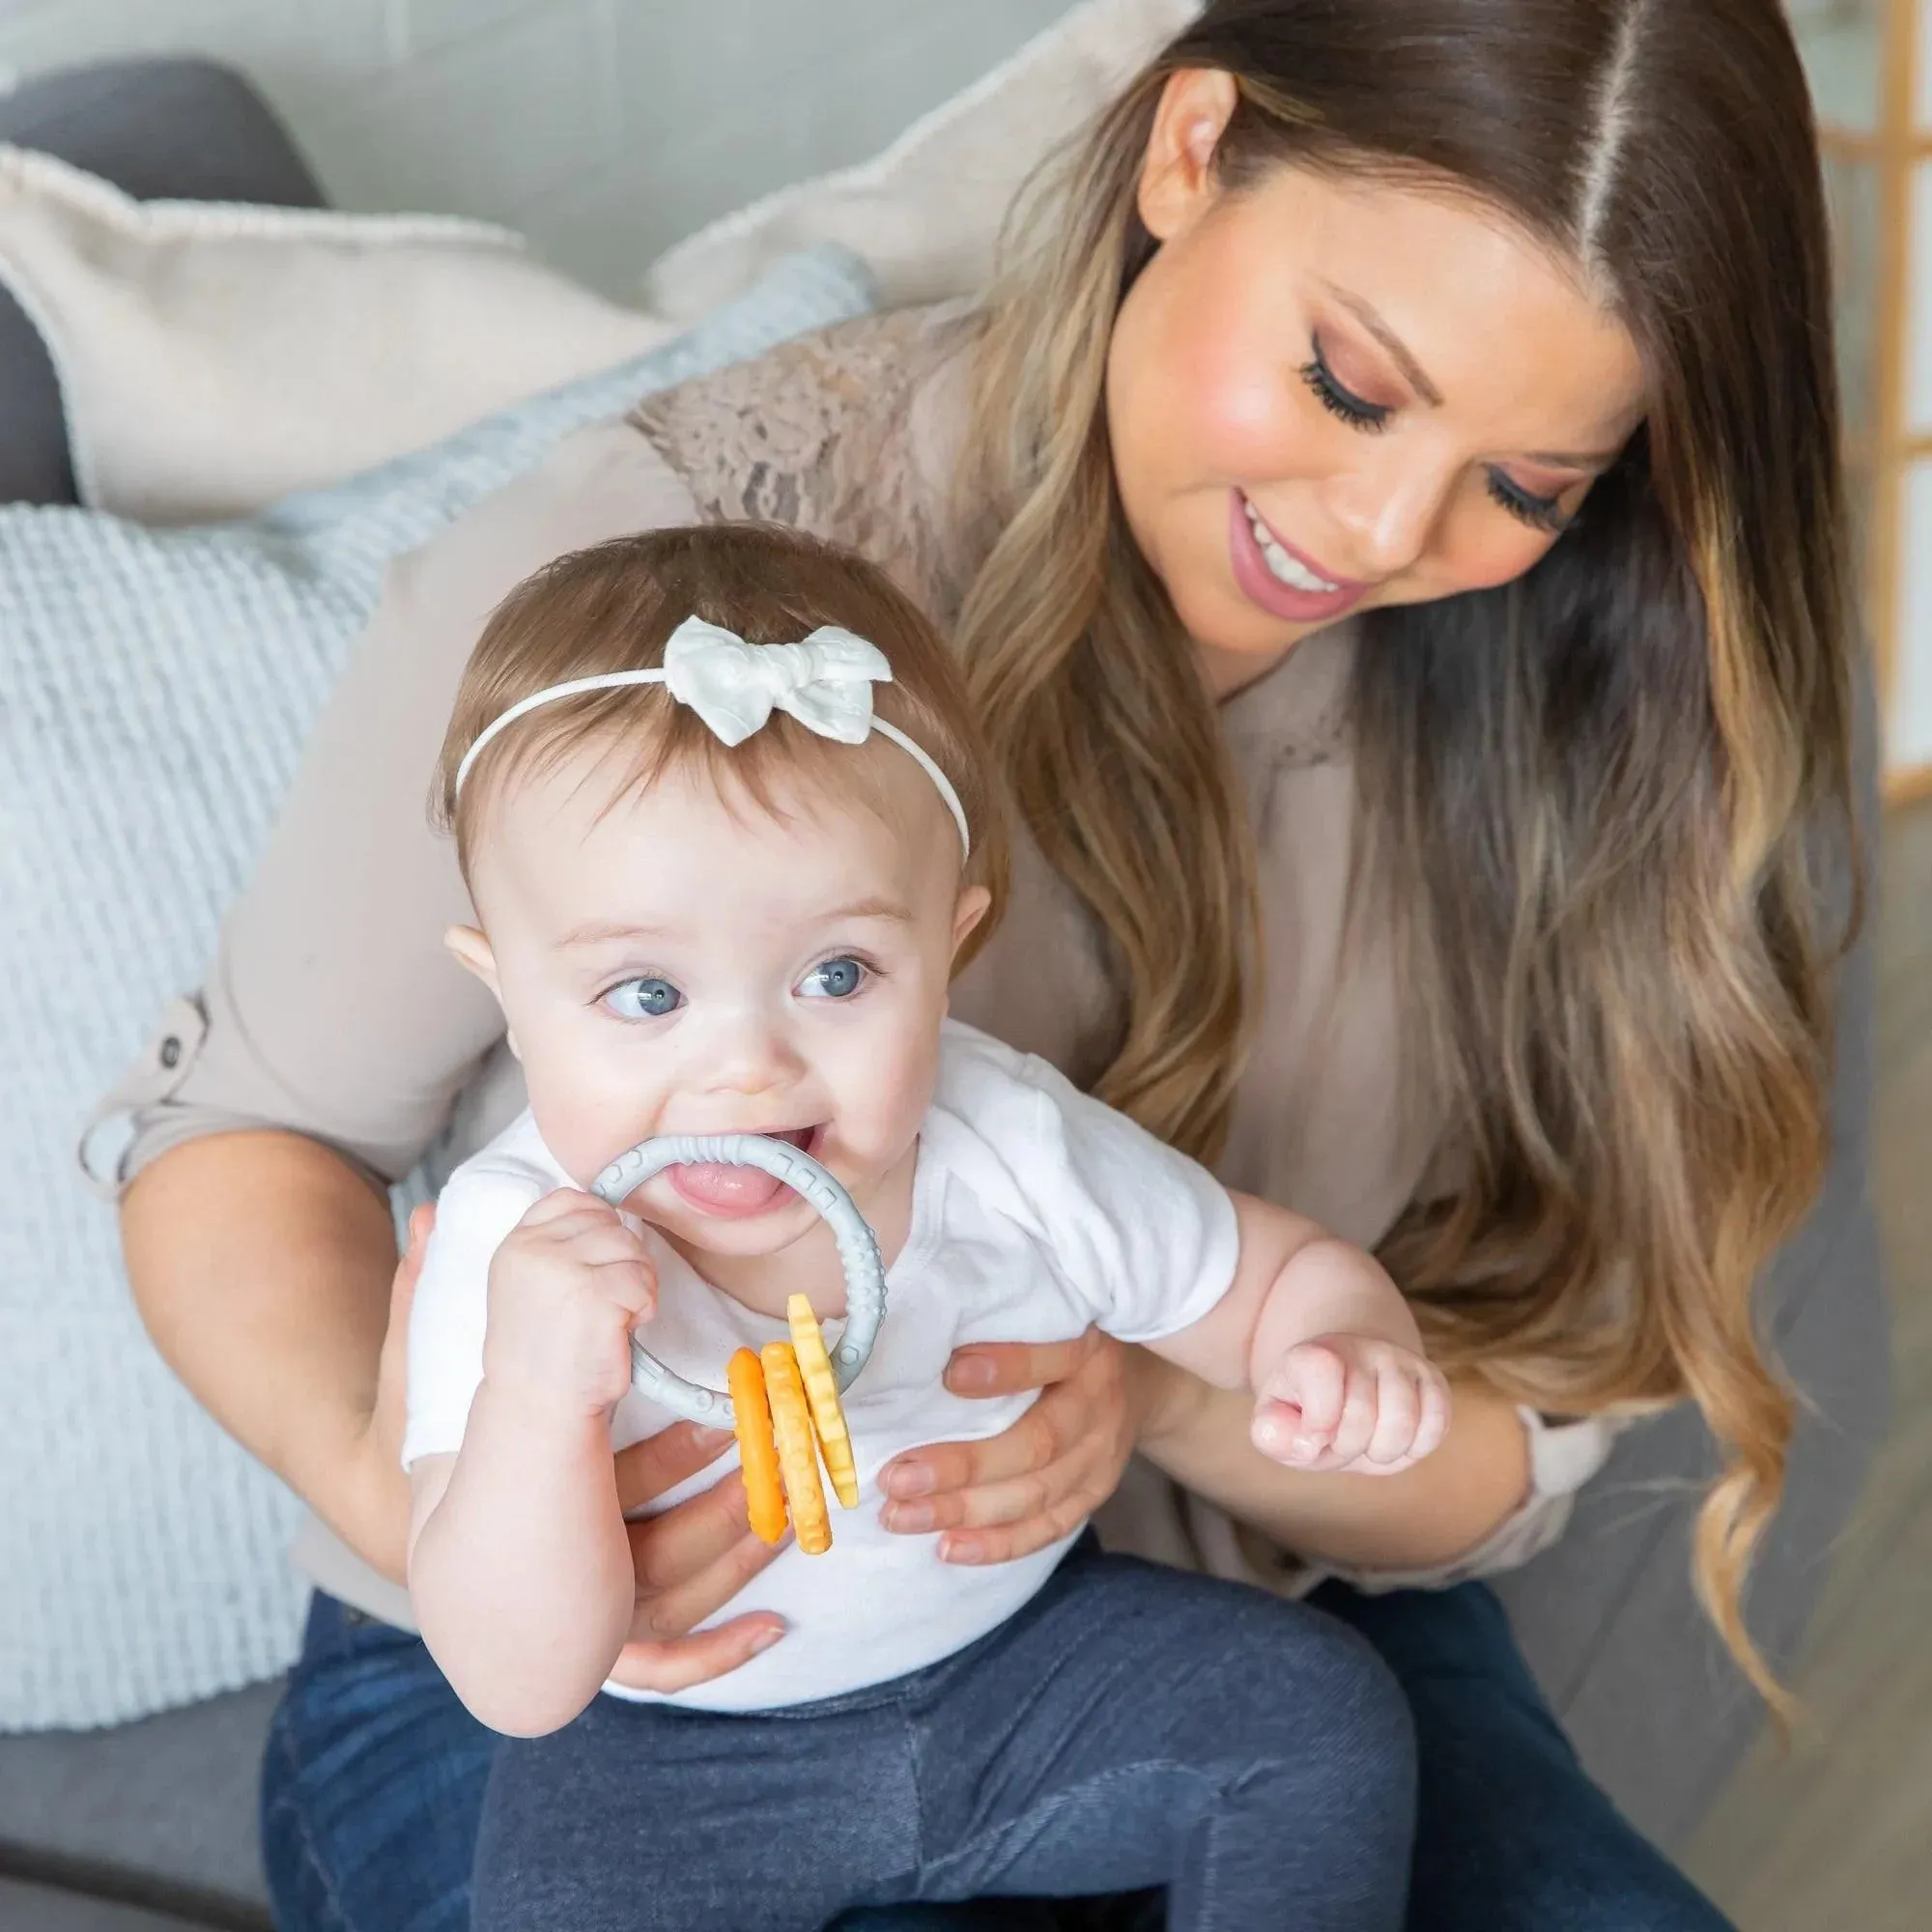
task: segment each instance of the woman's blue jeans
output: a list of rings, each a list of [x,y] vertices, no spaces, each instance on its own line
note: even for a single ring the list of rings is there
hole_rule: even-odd
[[[1374,1642],[1407,1691],[1415,1718],[1421,1782],[1408,1932],[1724,1932],[1727,1922],[1623,1817],[1586,1776],[1528,1674],[1494,1595],[1477,1585],[1369,1599],[1330,1584],[1318,1600]],[[467,1932],[469,1875],[494,1739],[458,1703],[419,1640],[317,1594],[303,1649],[270,1731],[264,1767],[261,1820],[270,1893],[281,1932]],[[1100,1903],[902,1908],[847,1916],[837,1932],[1154,1932],[1163,1920],[1157,1898]]]

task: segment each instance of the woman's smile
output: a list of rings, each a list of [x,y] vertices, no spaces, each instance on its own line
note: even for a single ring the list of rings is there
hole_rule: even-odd
[[[1287,622],[1309,625],[1333,622],[1356,605],[1372,586],[1363,582],[1336,577],[1321,569],[1270,526],[1242,491],[1231,491],[1230,550],[1235,580],[1245,595],[1264,611]]]

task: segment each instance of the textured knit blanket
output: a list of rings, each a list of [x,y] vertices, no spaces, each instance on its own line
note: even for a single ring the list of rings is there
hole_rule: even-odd
[[[147,1342],[122,1273],[114,1213],[85,1188],[71,1151],[88,1108],[136,1052],[166,997],[198,983],[225,907],[249,873],[317,710],[376,598],[386,563],[538,462],[566,433],[620,412],[641,395],[868,307],[865,271],[841,250],[822,249],[785,261],[752,292],[689,333],[618,368],[509,409],[430,450],[239,524],[161,532],[84,510],[0,508],[0,1729],[111,1724],[275,1674],[294,1657],[305,1590],[284,1557],[299,1506],[196,1407]]]

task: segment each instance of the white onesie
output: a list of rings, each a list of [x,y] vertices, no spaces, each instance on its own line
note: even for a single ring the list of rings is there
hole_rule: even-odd
[[[968,1342],[1067,1340],[1094,1323],[1126,1342],[1151,1342],[1193,1324],[1231,1289],[1239,1249],[1233,1201],[1209,1173],[1076,1088],[1047,1064],[950,1020],[944,1028],[936,1094],[921,1132],[909,1238],[889,1271],[886,1314],[870,1362],[844,1398],[862,1489],[858,1511],[833,1510],[834,1548],[811,1558],[791,1546],[713,1621],[767,1608],[785,1618],[786,1639],[726,1675],[666,1699],[611,1686],[612,1693],[715,1711],[769,1709],[831,1696],[897,1677],[955,1652],[1003,1623],[1043,1584],[1072,1537],[1015,1562],[972,1567],[942,1564],[934,1536],[892,1535],[879,1524],[878,1470],[898,1452],[933,1441],[990,1437],[1012,1425],[1037,1396],[971,1400],[948,1392],[941,1378],[952,1350]],[[454,1173],[442,1193],[413,1306],[409,1338],[409,1413],[402,1461],[458,1450],[482,1370],[489,1264],[497,1247],[539,1197],[570,1182],[526,1113]],[[644,1230],[659,1270],[658,1311],[641,1333],[652,1351],[687,1378],[721,1387],[730,1353],[784,1336],[784,1327],[711,1289],[653,1230]],[[633,1390],[612,1413],[613,1448],[651,1436],[675,1419]],[[734,1463],[731,1452],[658,1502],[660,1510],[709,1485]]]

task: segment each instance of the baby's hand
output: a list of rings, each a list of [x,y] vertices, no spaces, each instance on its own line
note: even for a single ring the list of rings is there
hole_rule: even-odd
[[[526,1396],[546,1412],[604,1414],[631,1386],[630,1338],[633,1325],[655,1310],[656,1273],[642,1237],[599,1197],[564,1187],[538,1200],[498,1248],[491,1264],[484,1365],[486,1382]]]
[[[1417,1463],[1440,1445],[1448,1424],[1449,1396],[1442,1375],[1420,1354],[1392,1343],[1346,1333],[1318,1337],[1289,1349],[1260,1387],[1251,1434],[1258,1450],[1288,1466],[1310,1471],[1392,1475]]]

